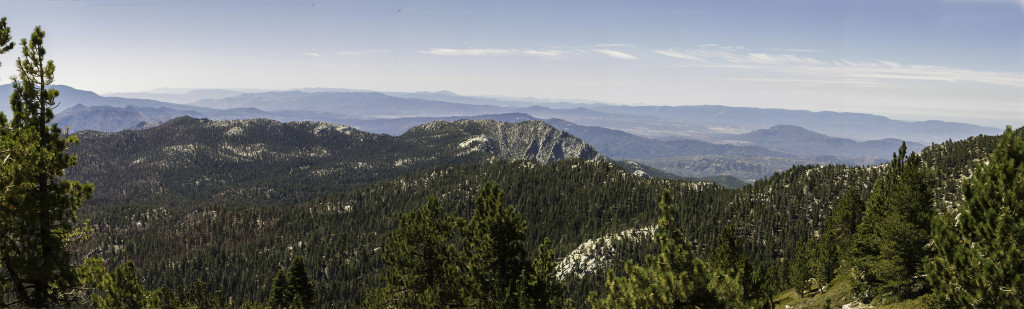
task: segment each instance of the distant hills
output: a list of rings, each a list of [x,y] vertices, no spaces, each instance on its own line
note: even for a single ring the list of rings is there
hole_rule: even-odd
[[[510,122],[541,120],[584,140],[601,153],[615,159],[635,161],[687,177],[706,177],[718,172],[751,181],[797,164],[874,164],[886,159],[906,139],[911,150],[920,150],[927,143],[964,138],[980,134],[998,134],[1000,129],[937,121],[907,122],[866,114],[707,106],[654,107],[650,106],[621,106],[593,103],[574,103],[527,99],[460,96],[450,92],[383,93],[379,92],[316,88],[288,91],[245,93],[241,91],[208,89],[155,94],[129,93],[133,98],[107,97],[65,86],[55,86],[60,92],[57,121],[75,131],[84,130],[112,131],[147,128],[180,116],[225,120],[265,118],[281,121],[319,121],[347,125],[368,132],[400,136],[410,128],[437,120],[488,119]],[[0,86],[0,95],[10,95],[10,84]],[[179,103],[170,103],[157,100],[161,98]]]
[[[892,138],[859,142],[849,139],[837,138],[811,131],[801,127],[790,125],[777,125],[770,128],[757,130],[748,133],[733,135],[723,135],[723,142],[737,141],[739,144],[760,146],[769,149],[792,154],[810,156],[828,155],[840,157],[865,157],[886,158],[892,154],[894,150],[899,148],[904,141]],[[907,144],[909,150],[919,152],[926,146],[919,143],[909,142]]]
[[[799,110],[772,109],[707,105],[697,106],[636,106],[594,105],[587,107],[600,112],[628,115],[648,116],[664,119],[746,130],[762,129],[777,125],[794,125],[831,136],[860,140],[873,140],[891,138],[926,143],[960,139],[981,134],[999,134],[1003,129],[985,127],[969,124],[939,121],[925,121],[913,122],[894,120],[882,116],[859,113],[833,112],[815,112]]]
[[[290,91],[244,94],[226,99],[208,99],[197,101],[194,105],[210,108],[220,109],[241,108],[255,108],[266,111],[282,111],[287,110],[323,113],[323,112],[356,117],[404,117],[470,115],[503,112],[503,108],[493,106],[465,104],[410,98],[400,98],[372,92],[313,92]]]
[[[233,97],[241,95],[247,92],[234,90],[212,89],[198,89],[184,90],[165,89],[162,91],[154,92],[108,93],[103,96],[153,100],[181,104],[186,104],[193,103],[200,100],[207,99],[221,99]]]

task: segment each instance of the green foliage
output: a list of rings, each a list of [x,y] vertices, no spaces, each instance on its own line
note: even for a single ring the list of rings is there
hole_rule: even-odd
[[[299,308],[312,308],[316,305],[317,295],[314,287],[307,273],[305,262],[303,256],[296,256],[293,260],[289,268],[288,286],[292,296],[302,306]]]
[[[711,255],[710,260],[711,266],[728,276],[737,277],[746,270],[746,258],[743,254],[743,243],[735,235],[735,230],[733,226],[728,226],[722,230],[722,233],[719,239],[718,245]]]
[[[433,197],[420,209],[401,216],[399,226],[389,234],[384,249],[384,271],[381,275],[383,286],[372,289],[366,302],[372,307],[391,308],[485,307],[490,308],[559,308],[572,305],[563,298],[564,288],[555,275],[555,258],[547,239],[532,259],[525,245],[525,223],[514,207],[504,205],[504,192],[499,189],[496,183],[487,182],[476,200],[476,208],[468,221],[449,215],[441,216],[439,202]]]
[[[453,129],[437,135],[423,134],[401,139],[352,131],[351,136],[328,130],[313,138],[306,138],[317,124],[301,123],[282,124],[264,120],[237,122],[221,128],[197,119],[180,119],[150,130],[113,133],[83,132],[82,163],[75,174],[106,188],[83,207],[82,215],[93,223],[97,233],[84,247],[115,263],[133,259],[147,287],[185,285],[198,280],[213,282],[234,300],[268,300],[279,261],[288,259],[289,247],[305,256],[320,293],[320,305],[330,307],[362,307],[368,288],[381,286],[382,255],[386,233],[397,228],[400,214],[421,207],[431,194],[445,200],[444,212],[467,219],[473,212],[480,183],[493,180],[506,189],[505,202],[515,207],[530,228],[525,232],[526,248],[536,248],[549,236],[554,256],[562,258],[586,241],[657,223],[659,192],[668,188],[679,205],[678,227],[694,242],[693,254],[708,257],[723,227],[731,224],[744,244],[744,255],[761,269],[765,290],[773,293],[789,287],[783,260],[789,261],[801,243],[826,233],[826,220],[852,188],[866,200],[875,179],[885,169],[841,166],[797,166],[734,191],[708,184],[635,177],[608,162],[572,159],[547,163],[493,159],[472,154],[448,161],[456,152],[438,144],[463,141],[470,136]],[[603,262],[590,270],[577,269],[563,278],[567,296],[579,304],[591,290],[604,294],[605,268],[620,269],[626,260],[642,261],[645,254],[658,254],[657,245],[646,239],[618,240]],[[981,135],[967,140],[933,145],[921,153],[925,165],[938,171],[944,181],[968,174],[959,165],[987,156],[998,140]],[[226,156],[223,152],[263,144],[268,151],[259,156]],[[326,149],[327,157],[313,157],[287,149]],[[936,198],[960,191],[958,186],[939,186],[935,194]],[[394,162],[415,157],[414,163],[396,167]],[[195,152],[170,151],[195,145]],[[246,134],[227,135],[236,126]],[[357,161],[370,164],[362,168],[351,168]],[[386,159],[374,152],[388,149]]]
[[[217,308],[223,308],[228,305],[225,301],[222,291],[218,290],[211,291],[207,283],[200,281],[196,281],[190,284],[171,288],[165,286],[153,291],[155,307],[160,308],[194,308],[198,309]]]
[[[280,308],[287,307],[290,302],[293,298],[291,292],[288,281],[288,277],[284,269],[279,269],[273,280],[273,287],[269,303],[273,306]]]
[[[466,271],[473,276],[474,284],[470,289],[472,296],[481,301],[480,305],[491,308],[504,307],[518,307],[520,280],[529,262],[525,244],[525,225],[519,213],[511,206],[506,207],[503,202],[504,192],[497,188],[497,184],[489,182],[485,184],[476,200],[476,207],[471,218],[463,228],[463,249],[466,253],[467,265]]]
[[[531,262],[530,268],[525,276],[525,290],[523,295],[525,299],[522,303],[523,306],[533,308],[569,308],[573,307],[571,299],[564,298],[565,288],[564,284],[557,278],[556,273],[557,259],[551,247],[551,243],[549,239],[545,239],[543,244],[537,250],[536,255]]]
[[[788,278],[789,284],[800,297],[804,297],[805,293],[811,288],[810,281],[812,274],[808,266],[812,256],[813,248],[812,243],[807,242],[797,247],[794,254],[788,263]]]
[[[836,205],[827,220],[824,235],[832,235],[835,247],[835,253],[842,257],[848,256],[852,253],[850,249],[852,247],[854,236],[857,232],[857,228],[862,221],[864,211],[866,206],[858,190],[854,189],[850,189],[846,194]]]
[[[145,305],[148,297],[148,293],[141,285],[138,281],[133,262],[129,261],[122,265],[115,267],[112,272],[103,274],[101,280],[98,285],[98,289],[101,293],[92,294],[92,306],[99,308],[140,308]]]
[[[665,190],[658,205],[662,213],[655,239],[661,248],[659,254],[647,257],[649,266],[643,266],[627,263],[624,276],[616,276],[610,270],[606,283],[609,293],[603,297],[592,291],[587,301],[596,308],[647,308],[688,307],[718,307],[722,305],[708,286],[711,282],[711,275],[706,263],[694,256],[682,233],[677,227],[677,216],[678,212],[672,203],[669,191]]]
[[[930,223],[933,215],[932,198],[928,182],[930,175],[924,168],[920,157],[913,153],[907,156],[904,144],[886,168],[884,174],[875,183],[868,200],[862,221],[857,230],[854,255],[855,259],[857,289],[863,291],[868,300],[878,293],[894,292],[896,296],[903,298],[910,296],[915,292],[919,292],[924,279],[919,277],[922,272],[922,264],[929,251],[925,246],[930,240]]]
[[[291,263],[288,269],[279,269],[276,274],[273,280],[273,285],[269,301],[270,306],[278,308],[312,308],[316,306],[317,300],[317,294],[305,267],[305,260],[303,256],[296,256],[292,258]]]
[[[137,275],[132,261],[128,261],[108,272],[100,259],[93,258],[86,260],[84,264],[77,269],[78,275],[90,295],[90,306],[98,308],[220,308],[226,306],[221,291],[209,291],[206,283],[197,281],[187,286],[180,286],[176,288],[162,287],[156,290],[146,290],[142,285]],[[248,302],[242,307],[260,308],[260,304]]]
[[[963,184],[964,205],[956,212],[956,217],[936,217],[932,228],[937,254],[928,265],[929,281],[934,287],[938,300],[954,307],[1005,308],[1024,307],[1024,252],[1022,240],[1024,236],[1024,136],[1015,133],[1008,127],[987,162],[977,164],[972,178]]]
[[[814,254],[812,258],[814,259],[811,263],[812,275],[817,281],[820,288],[825,288],[835,277],[835,273],[839,265],[839,254],[835,234],[831,233],[827,233],[818,239],[818,243],[814,247]]]
[[[456,219],[449,215],[442,217],[439,202],[435,197],[431,196],[426,205],[420,209],[401,215],[398,227],[390,232],[384,247],[382,259],[386,267],[380,275],[383,286],[371,290],[368,296],[368,302],[371,306],[385,308],[401,308],[424,307],[433,308],[458,306],[462,291],[456,286],[468,279],[458,270],[461,259],[461,252],[456,249],[450,240],[456,231]]]
[[[10,33],[11,29],[7,24],[7,17],[0,17],[0,55],[8,52],[14,48],[14,42],[12,42],[12,38]]]
[[[0,304],[36,307],[73,304],[79,300],[73,291],[80,283],[68,246],[81,241],[88,236],[88,229],[78,224],[77,210],[83,201],[89,198],[93,188],[91,184],[85,184],[64,179],[64,171],[76,164],[78,157],[66,151],[78,142],[76,136],[66,136],[56,124],[50,124],[59,91],[46,87],[52,84],[55,67],[52,61],[45,59],[46,51],[42,44],[46,33],[36,26],[29,39],[21,39],[22,57],[16,60],[18,75],[12,85],[13,90],[10,100],[13,116],[9,122],[5,115],[0,114],[0,157],[3,161],[0,176],[0,232],[0,281],[5,283],[4,290],[0,291]],[[0,52],[11,50],[9,30],[4,19],[0,31]]]

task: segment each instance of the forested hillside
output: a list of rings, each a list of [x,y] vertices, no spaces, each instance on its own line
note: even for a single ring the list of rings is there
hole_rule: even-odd
[[[365,186],[355,187],[337,183],[307,190],[265,175],[219,175],[225,188],[244,188],[243,181],[276,181],[268,184],[307,194],[290,196],[292,203],[272,194],[235,195],[228,199],[211,191],[190,191],[182,184],[179,196],[160,194],[165,203],[155,198],[145,204],[116,194],[105,199],[100,191],[84,210],[96,229],[95,240],[86,246],[92,255],[103,256],[109,261],[135,260],[142,280],[147,287],[178,286],[197,280],[207,282],[235,299],[266,300],[273,271],[285,265],[292,255],[305,254],[314,282],[320,282],[321,303],[358,305],[380,269],[380,248],[387,232],[396,227],[398,214],[423,206],[429,196],[437,196],[443,211],[467,217],[482,184],[494,180],[506,193],[506,203],[515,206],[526,222],[527,246],[538,246],[544,237],[551,238],[553,251],[562,258],[590,239],[653,226],[659,214],[656,206],[660,191],[667,189],[680,206],[680,229],[695,242],[697,255],[704,256],[715,246],[722,228],[733,226],[749,259],[764,269],[765,279],[776,290],[788,286],[784,262],[802,242],[818,234],[833,208],[850,188],[857,188],[866,199],[875,178],[886,167],[798,166],[735,191],[710,184],[639,177],[609,162],[598,160],[558,160],[545,165],[534,161],[481,160],[460,162],[453,154],[450,165],[387,174],[398,178],[377,183],[357,177]],[[488,122],[462,122],[462,127],[438,123],[410,131],[408,135],[422,147],[439,146],[429,139],[450,140],[448,149],[518,149],[518,154],[531,154],[533,148],[544,149],[545,142],[526,142],[505,138],[473,139],[493,127]],[[926,166],[935,166],[936,179],[957,179],[969,169],[965,165],[982,159],[995,143],[994,137],[983,137],[931,146],[922,153]],[[572,271],[585,276],[567,278],[568,295],[582,305],[587,292],[603,289],[604,270],[654,250],[644,237],[619,243],[619,251],[600,267]],[[238,152],[224,152],[237,136],[223,134],[246,129],[247,122],[206,122],[187,118],[178,120],[200,128],[219,124],[221,132],[206,136],[219,151],[200,152],[221,166],[244,165],[260,156],[238,156]],[[341,144],[344,138],[382,139],[396,144],[403,139],[353,132],[349,136],[330,126],[329,135],[302,141],[293,136],[311,135],[318,123],[271,125],[282,132],[260,132],[260,139],[307,143],[333,138],[327,145]],[[935,197],[956,195],[956,185],[940,182],[935,185]],[[194,137],[194,133],[178,133],[166,143],[177,144]],[[277,154],[270,145],[262,155],[274,158],[298,157]],[[505,136],[532,136],[521,130],[504,131]],[[366,147],[366,157],[350,154],[349,161],[373,157]],[[206,198],[187,196],[186,192],[209,194]],[[302,170],[317,171],[323,167],[311,166]],[[145,134],[150,130],[118,134]],[[177,182],[192,185],[193,178]],[[131,156],[133,162],[146,156]],[[448,158],[442,150],[437,158]],[[390,163],[378,166],[398,168]],[[108,180],[93,180],[99,185]]]
[[[183,117],[149,130],[111,133],[81,132],[82,145],[77,149],[82,164],[69,171],[70,177],[89,180],[106,189],[97,192],[88,205],[127,204],[143,206],[193,204],[197,201],[210,204],[245,205],[287,205],[309,200],[327,193],[347,190],[359,185],[439,166],[483,161],[493,156],[512,159],[535,159],[545,162],[569,157],[600,158],[599,154],[582,141],[539,122],[505,124],[492,121],[437,122],[418,127],[399,137],[362,132],[346,126],[314,122],[284,123],[263,119],[236,121],[212,121]]]

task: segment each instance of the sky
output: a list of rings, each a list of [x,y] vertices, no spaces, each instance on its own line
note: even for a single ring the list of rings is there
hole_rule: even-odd
[[[277,90],[316,87],[393,91],[452,91],[459,94],[525,97],[635,105],[716,105],[871,113],[902,120],[946,120],[997,127],[1024,125],[1024,0],[875,0],[555,1],[437,1],[431,0],[373,1],[26,1],[0,0],[0,16],[6,16],[16,37],[26,37],[37,24],[47,32],[45,45],[56,66],[56,83],[101,93],[145,91],[162,88],[258,89]],[[13,76],[18,49],[0,57],[0,76]]]

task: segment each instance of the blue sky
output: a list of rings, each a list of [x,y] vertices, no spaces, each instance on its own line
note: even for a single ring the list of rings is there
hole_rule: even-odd
[[[158,88],[223,88],[278,89],[328,87],[392,91],[450,91],[470,95],[495,95],[595,101],[643,105],[724,105],[875,113],[903,120],[939,119],[995,126],[1024,124],[1024,0],[877,1],[861,0],[771,1],[322,1],[0,1],[0,16],[7,16],[16,36],[25,37],[36,24],[48,32],[46,44],[57,67],[57,82],[100,93],[142,91]],[[13,75],[14,52],[0,56],[0,77]]]

